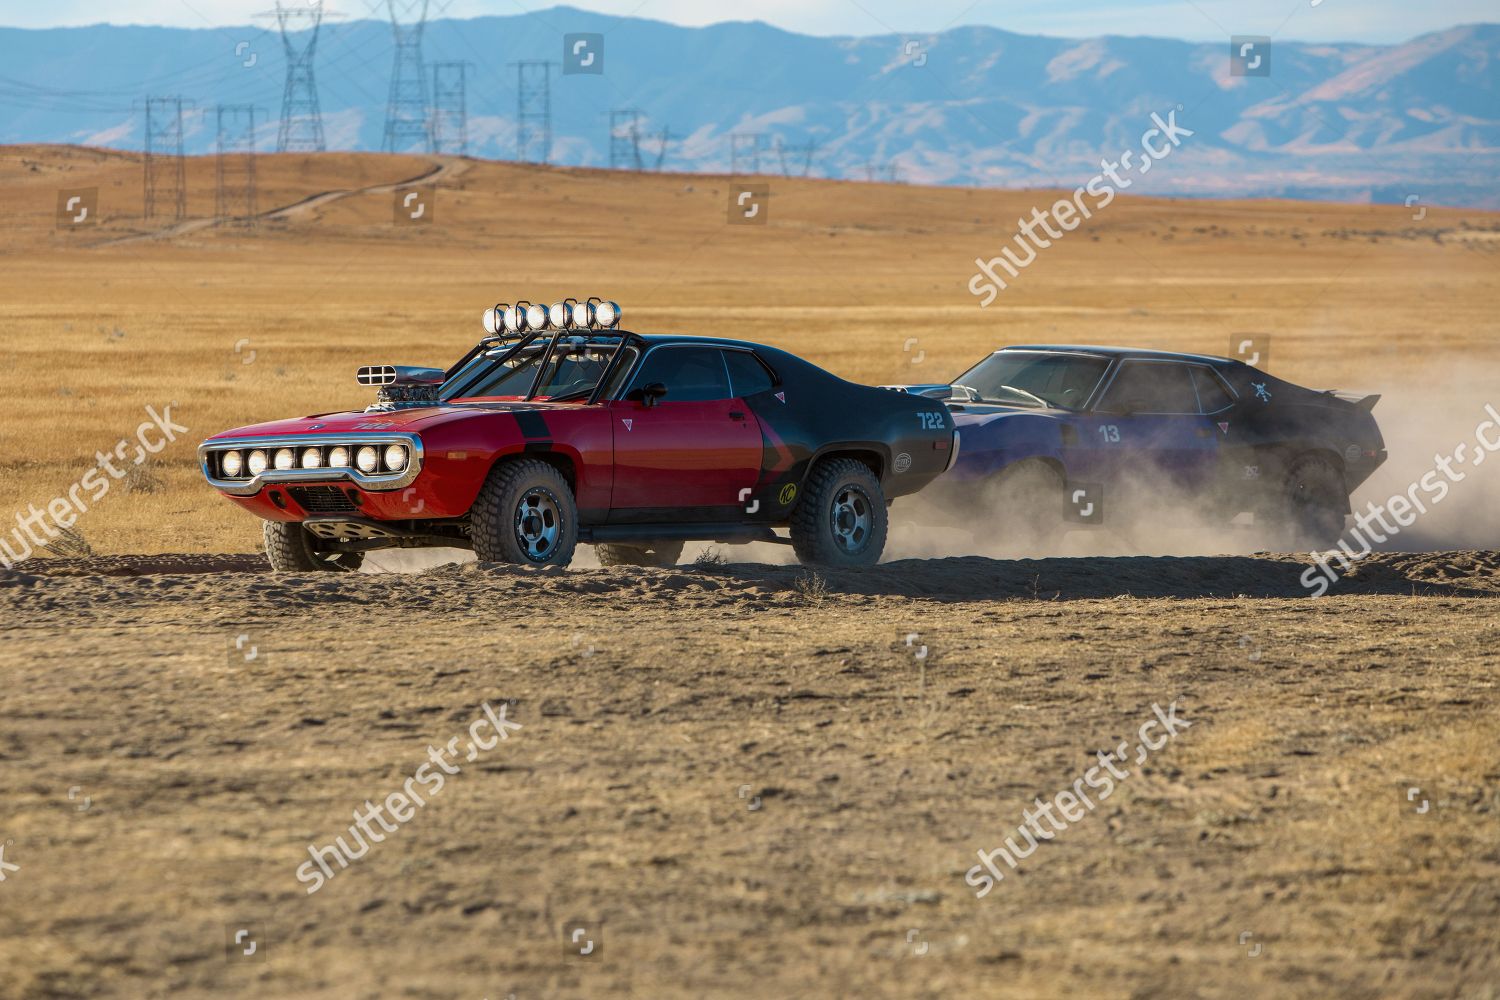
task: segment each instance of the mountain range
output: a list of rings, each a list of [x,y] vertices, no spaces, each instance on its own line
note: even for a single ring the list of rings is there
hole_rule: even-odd
[[[662,129],[670,132],[662,168],[676,171],[783,173],[987,186],[1077,188],[1140,143],[1156,111],[1194,133],[1134,183],[1134,193],[1223,197],[1271,197],[1500,207],[1500,24],[1460,26],[1391,46],[1270,41],[1236,53],[1231,44],[1113,36],[1082,40],[1019,35],[990,27],[958,27],[933,35],[814,38],[755,22],[730,22],[695,28],[556,7],[530,14],[428,21],[420,41],[430,95],[432,63],[465,63],[468,153],[505,159],[517,157],[518,61],[550,61],[551,163],[587,166],[610,165],[610,109],[639,109],[639,127],[622,126],[616,150],[625,165],[656,166]],[[274,18],[244,26],[193,29],[108,25],[42,30],[0,29],[0,143],[60,142],[137,149],[144,147],[146,97],[184,97],[184,148],[190,155],[214,151],[217,104],[258,106],[257,148],[275,150],[288,60]],[[328,149],[380,150],[398,47],[392,26],[364,10],[323,21],[313,62]],[[565,35],[591,32],[589,72],[570,72]]]

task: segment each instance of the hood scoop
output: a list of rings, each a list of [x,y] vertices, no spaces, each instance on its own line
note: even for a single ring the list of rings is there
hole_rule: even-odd
[[[357,374],[358,384],[379,387],[377,395],[377,408],[385,409],[397,406],[428,405],[437,402],[439,389],[447,376],[443,370],[430,368],[388,365],[361,366]]]

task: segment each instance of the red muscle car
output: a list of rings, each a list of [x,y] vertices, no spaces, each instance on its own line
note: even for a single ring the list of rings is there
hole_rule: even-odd
[[[210,486],[262,520],[271,567],[287,571],[354,569],[373,548],[438,546],[472,548],[481,561],[566,566],[579,542],[595,545],[604,564],[675,564],[686,541],[791,543],[802,562],[850,566],[876,563],[886,542],[888,502],[919,490],[951,466],[956,456],[955,422],[941,401],[848,383],[786,352],[762,345],[689,336],[645,336],[621,330],[618,305],[592,300],[496,307],[485,312],[486,337],[447,370],[385,366],[361,368],[360,382],[379,387],[379,402],[363,412],[331,413],[242,427],[210,438],[198,450]]]

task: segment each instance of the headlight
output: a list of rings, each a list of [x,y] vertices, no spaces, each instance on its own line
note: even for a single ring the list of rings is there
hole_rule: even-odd
[[[549,316],[549,312],[547,308],[539,304],[531,304],[526,307],[525,318],[527,328],[533,331],[540,331],[546,329]]]
[[[293,469],[296,463],[296,457],[294,451],[289,448],[281,448],[275,454],[274,461],[275,469],[283,471]]]
[[[347,468],[350,464],[350,452],[348,448],[343,446],[336,446],[330,450],[328,460],[328,466],[335,468]]]
[[[501,324],[506,333],[519,333],[521,329],[521,312],[520,308],[507,305],[501,308]]]
[[[244,468],[244,459],[242,453],[238,451],[230,451],[223,454],[221,461],[221,468],[223,475],[229,478],[239,478]]]
[[[359,470],[367,474],[374,473],[378,470],[380,457],[378,449],[373,446],[364,446],[359,448],[356,457],[357,466]]]
[[[323,456],[321,448],[311,447],[304,450],[301,457],[301,466],[305,469],[313,469],[320,468],[323,464]]]
[[[386,447],[384,454],[384,462],[388,471],[395,472],[401,471],[406,467],[408,459],[407,449],[404,445],[393,444]]]
[[[572,324],[573,303],[569,300],[552,304],[548,310],[548,319],[551,326],[555,329],[561,330],[569,328]]]
[[[588,302],[573,302],[569,308],[571,325],[576,328],[589,329],[593,324],[593,305]]]
[[[268,457],[266,452],[262,450],[255,450],[249,455],[248,462],[248,468],[252,476],[257,476],[264,472],[268,465]]]
[[[606,328],[612,328],[618,324],[621,318],[620,307],[614,301],[604,301],[595,306],[595,316],[599,325]]]

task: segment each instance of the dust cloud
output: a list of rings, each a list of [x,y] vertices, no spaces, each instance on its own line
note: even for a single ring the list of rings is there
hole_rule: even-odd
[[[1136,481],[1121,484],[1122,491],[1154,497],[1148,508],[1132,513],[1110,505],[1101,526],[1063,525],[1044,541],[1027,543],[1021,530],[1031,511],[1002,511],[982,489],[974,489],[959,508],[940,507],[929,492],[901,498],[892,506],[890,531],[883,561],[976,555],[991,558],[1236,555],[1288,547],[1245,514],[1230,522],[1195,510],[1194,496],[1174,496],[1144,472]],[[1448,483],[1448,494],[1433,504],[1431,491],[1417,493],[1428,499],[1428,509],[1411,526],[1372,544],[1376,550],[1406,553],[1500,548],[1500,452],[1486,452],[1478,437],[1481,425],[1497,419],[1486,411],[1487,404],[1500,414],[1500,378],[1488,383],[1430,378],[1397,387],[1385,394],[1374,410],[1390,457],[1350,498],[1356,514],[1409,492],[1438,467],[1439,457],[1451,456],[1452,479],[1438,471],[1436,479]],[[473,563],[473,553],[456,549],[378,551],[367,555],[363,573],[419,572],[449,563]],[[762,543],[747,545],[688,544],[680,563],[692,564],[701,557],[735,563],[790,564],[796,561],[791,546]],[[579,544],[572,568],[600,568],[592,546]],[[1500,444],[1500,425],[1484,430],[1491,444]]]
[[[1500,446],[1500,377],[1486,382],[1430,377],[1405,383],[1386,393],[1374,411],[1386,444],[1389,459],[1350,497],[1353,510],[1370,518],[1370,504],[1385,505],[1394,495],[1409,496],[1414,488],[1429,508],[1412,524],[1371,544],[1377,551],[1422,552],[1500,548],[1500,452],[1487,452],[1478,437],[1482,427],[1491,446]],[[1103,526],[1065,525],[1043,544],[1025,542],[1022,531],[1032,512],[1001,510],[978,489],[959,507],[940,507],[928,493],[898,500],[892,510],[892,529],[885,559],[978,555],[993,558],[1031,558],[1048,556],[1235,555],[1288,547],[1276,534],[1244,514],[1228,522],[1195,509],[1193,496],[1173,495],[1147,473],[1120,485],[1119,492],[1154,497],[1150,506],[1129,511],[1108,502]],[[1447,494],[1420,487],[1425,475],[1429,484],[1447,483]],[[1438,461],[1449,456],[1452,476],[1440,472]],[[1345,539],[1357,525],[1351,517]],[[1387,533],[1371,519],[1380,535]]]

